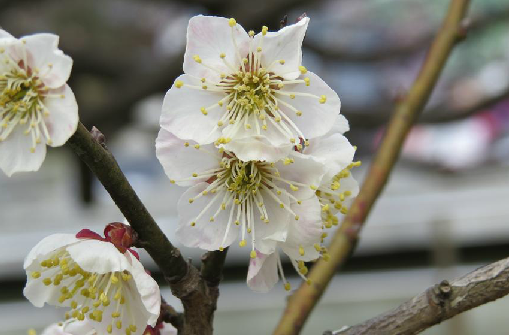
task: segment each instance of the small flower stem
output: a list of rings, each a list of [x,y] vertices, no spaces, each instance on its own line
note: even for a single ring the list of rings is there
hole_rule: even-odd
[[[335,234],[329,248],[330,259],[327,263],[321,259],[314,265],[308,277],[311,281],[311,286],[305,283],[288,299],[288,303],[274,334],[281,335],[298,334],[337,270],[351,254],[355,246],[360,231],[373,205],[382,191],[397,160],[406,136],[425,105],[453,47],[463,36],[461,23],[468,8],[469,0],[451,0],[448,11],[441,28],[433,42],[431,48],[415,82],[407,94],[396,107],[381,144],[376,154],[359,194],[352,205],[348,214]]]

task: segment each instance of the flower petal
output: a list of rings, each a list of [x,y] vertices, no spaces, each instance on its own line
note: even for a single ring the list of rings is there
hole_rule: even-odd
[[[255,248],[264,254],[272,253],[276,250],[277,242],[285,241],[287,237],[287,233],[290,222],[294,220],[294,219],[288,211],[283,208],[281,208],[279,203],[275,202],[273,198],[269,195],[268,195],[266,190],[261,190],[260,193],[263,199],[264,204],[267,211],[269,222],[265,223],[257,218],[257,214],[255,214],[255,235],[256,239],[255,244]],[[284,206],[289,206],[290,202],[288,196],[284,194],[277,196],[282,202]]]
[[[41,280],[35,279],[28,275],[27,283],[23,291],[24,296],[36,307],[43,307],[45,303],[56,306],[70,307],[70,300],[61,303],[57,300],[61,294],[60,290],[61,288],[55,285],[45,286]],[[42,272],[42,268],[39,263],[34,263],[31,268],[32,270]],[[49,275],[51,278],[57,272],[57,268],[46,272],[45,271],[45,275]]]
[[[97,330],[93,327],[93,323],[87,319],[82,321],[78,321],[68,322],[64,323],[63,327],[60,328],[62,332],[48,333],[47,335],[97,335]],[[46,335],[45,332],[41,335]]]
[[[48,91],[49,96],[44,99],[44,103],[49,112],[49,114],[45,120],[51,140],[49,144],[50,146],[55,147],[62,146],[75,132],[77,128],[79,119],[78,112],[78,106],[74,94],[68,85],[65,85],[58,89]]]
[[[194,89],[184,85],[179,89],[175,83],[183,82],[184,84],[202,87],[201,81],[188,75],[181,75],[175,82],[171,89],[167,92],[163,103],[161,119],[160,118],[161,127],[171,132],[181,139],[190,139],[202,144],[210,143],[216,140],[222,135],[218,128],[217,123],[224,113],[226,104],[222,107],[217,104],[225,96],[224,94],[202,89]],[[201,108],[208,108],[207,115],[202,114]],[[209,109],[212,105],[215,107]]]
[[[286,138],[282,141],[271,141],[275,138],[269,136],[259,136],[241,137],[241,135],[237,136],[228,143],[224,145],[225,149],[235,153],[238,158],[243,161],[248,161],[252,160],[259,161],[275,162],[287,156],[293,148],[292,143],[287,143]],[[282,142],[286,144],[277,145],[273,142]],[[268,127],[268,132],[272,131],[274,127]],[[278,134],[274,133],[273,135],[277,136]]]
[[[310,142],[310,145],[304,149],[304,154],[312,157],[323,164],[327,167],[327,174],[324,176],[323,181],[329,181],[338,173],[349,165],[352,161],[355,153],[355,149],[344,136],[339,133],[335,133],[330,135],[316,138]]]
[[[73,243],[81,241],[72,234],[54,234],[48,236],[42,240],[35,246],[31,250],[24,260],[24,269],[27,270],[31,266],[34,261],[39,260],[46,258],[45,256],[59,248],[64,247]]]
[[[29,151],[32,147],[33,143],[32,136],[24,134],[25,128],[20,125],[18,125],[6,139],[0,143],[0,167],[9,177],[16,172],[38,171],[46,155],[46,145],[42,143],[37,144],[34,152]]]
[[[206,78],[216,82],[220,80],[220,73],[228,74],[239,68],[240,64],[240,59],[248,55],[250,38],[242,27],[237,24],[232,28],[229,25],[229,20],[221,17],[207,16],[198,15],[190,19],[187,32],[187,43],[183,67],[184,73],[192,75],[199,78]],[[230,64],[234,69],[230,69],[220,57],[221,52],[225,54],[224,60]],[[200,64],[195,61],[194,56],[198,56],[202,59]],[[237,49],[233,42],[234,38],[237,46]],[[211,70],[209,67],[216,69],[217,71]]]
[[[322,229],[321,208],[317,198],[313,197],[302,202],[301,206],[297,204],[292,205],[292,208],[296,214],[300,216],[299,220],[294,222],[290,225],[287,238],[285,242],[280,244],[283,251],[290,257],[294,259],[306,261],[314,260],[319,257],[320,253],[314,248],[314,244],[320,243],[321,239]],[[299,253],[304,249],[304,254]]]
[[[292,152],[290,156],[294,161],[293,163],[286,165],[281,161],[276,163],[275,166],[278,170],[282,178],[286,179],[287,181],[299,183],[307,185],[308,186],[298,186],[298,190],[291,190],[289,186],[285,183],[280,182],[281,185],[293,196],[299,200],[303,200],[315,195],[315,190],[310,187],[319,187],[323,177],[327,171],[327,167],[322,163],[315,160],[311,157],[297,152]]]
[[[283,87],[280,92],[276,91],[276,98],[281,101],[278,105],[281,109],[295,124],[307,139],[311,139],[320,136],[324,135],[334,126],[337,119],[337,115],[340,113],[341,103],[337,93],[333,90],[318,76],[310,71],[298,79],[310,78],[310,85],[300,84],[288,84]],[[286,105],[290,105],[303,114],[299,115]],[[320,98],[325,95],[325,102],[320,104]],[[299,93],[307,94],[311,94],[314,96],[305,96],[299,95]],[[287,94],[295,94],[294,100]]]
[[[349,131],[350,129],[348,121],[342,114],[339,114],[337,117],[335,122],[334,123],[333,127],[330,132],[334,133],[336,132],[340,132],[338,133],[343,134]]]
[[[57,88],[65,84],[69,78],[71,71],[73,62],[71,58],[58,49],[59,38],[57,35],[46,33],[39,33],[21,38],[26,48],[29,66],[39,71],[39,75],[44,84],[50,88]]]
[[[111,243],[97,240],[85,239],[87,240],[82,240],[75,244],[71,245],[66,248],[72,258],[83,270],[94,273],[103,274],[110,272],[120,272],[126,270],[131,271],[132,266],[124,254],[123,254]]]
[[[302,63],[302,44],[307,28],[309,22],[309,18],[305,17],[295,24],[287,26],[276,32],[269,32],[264,36],[260,33],[256,35],[254,41],[257,47],[261,38],[263,39],[262,54],[262,65],[279,76],[289,80],[297,78],[300,74],[299,67]],[[280,60],[284,60],[284,65],[279,62]]]
[[[130,259],[132,266],[131,273],[135,282],[137,291],[145,308],[143,313],[148,315],[148,321],[145,321],[146,324],[153,326],[155,325],[160,314],[161,298],[159,287],[157,283],[145,270],[142,264],[134,256],[129,253],[125,253],[126,257]]]
[[[179,226],[176,232],[177,237],[186,247],[198,247],[205,250],[217,250],[221,247],[227,247],[235,240],[238,235],[239,227],[232,223],[229,230],[224,245],[222,242],[225,235],[232,203],[224,209],[226,210],[220,210],[213,223],[209,220],[217,211],[225,194],[225,191],[220,191],[214,194],[209,193],[196,199],[192,203],[188,203],[190,198],[196,198],[209,185],[206,183],[201,183],[188,189],[180,198],[178,204]],[[198,220],[197,217],[212,200],[213,202]],[[195,222],[195,226],[191,226],[191,222]]]
[[[267,255],[257,251],[257,257],[250,260],[247,278],[247,285],[253,290],[259,292],[267,292],[278,282],[279,278],[277,266],[277,259],[278,255],[274,253]]]
[[[11,34],[2,29],[0,29],[0,37],[1,39],[5,38],[10,39],[15,39]]]
[[[217,158],[193,148],[196,142],[190,142],[188,147],[184,146],[185,141],[180,139],[170,132],[161,127],[156,142],[156,155],[164,169],[167,176],[181,186],[185,186],[194,185],[200,182],[205,182],[208,177],[204,179],[199,177],[195,179],[187,180],[181,180],[191,178],[192,173],[197,173],[220,167],[221,156],[216,148],[212,145],[203,146],[206,151],[217,154]]]

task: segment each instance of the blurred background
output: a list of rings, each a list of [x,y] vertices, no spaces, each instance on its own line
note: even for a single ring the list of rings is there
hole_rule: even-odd
[[[154,146],[163,94],[181,72],[187,22],[192,15],[203,14],[233,17],[248,30],[260,31],[263,24],[276,31],[286,14],[290,23],[305,12],[311,19],[304,44],[303,59],[307,68],[319,74],[342,98],[342,113],[349,119],[352,130],[346,135],[358,148],[358,157],[364,164],[353,173],[361,181],[392,110],[414,79],[446,11],[449,0],[259,0],[255,2],[226,0],[38,0],[0,0],[0,26],[16,36],[50,31],[61,36],[60,47],[75,60],[70,84],[78,100],[82,122],[88,127],[97,126],[106,136],[107,144],[140,197],[173,242],[176,223],[176,202],[183,189],[170,184],[156,158]],[[336,277],[304,329],[303,334],[320,334],[325,330],[360,322],[394,307],[443,279],[451,279],[485,264],[507,256],[509,249],[509,50],[509,2],[505,0],[472,0],[468,37],[454,51],[424,113],[410,134],[401,157],[385,190],[370,216],[355,254]],[[28,328],[43,329],[47,324],[62,319],[64,311],[50,307],[39,309],[31,306],[21,295],[26,278],[21,265],[26,254],[42,237],[59,232],[75,233],[84,227],[101,231],[106,223],[124,220],[102,187],[67,147],[50,150],[39,173],[16,174],[11,179],[0,173],[0,335],[25,334]],[[270,294],[254,294],[245,285],[249,255],[233,247],[228,254],[215,325],[216,334],[270,334],[284,307],[287,294],[280,283]],[[428,330],[424,334],[507,334],[509,297],[469,312]],[[148,257],[143,254],[143,261],[161,283],[166,299],[179,308]],[[183,248],[184,255],[199,263],[201,251]],[[285,270],[296,288],[298,281],[288,263]]]

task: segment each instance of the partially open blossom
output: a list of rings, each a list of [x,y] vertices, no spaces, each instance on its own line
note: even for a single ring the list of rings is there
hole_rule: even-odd
[[[316,259],[325,254],[326,250],[321,245],[323,230],[318,199],[315,197],[306,201],[314,204],[309,203],[296,207],[303,218],[302,222],[297,222],[289,226],[286,240],[277,243],[277,249],[272,253],[268,254],[257,251],[257,258],[251,258],[248,272],[247,281],[248,286],[255,291],[266,292],[270,290],[278,281],[280,275],[283,280],[285,289],[289,291],[290,285],[284,275],[279,253],[279,248],[289,257],[292,264],[300,276],[306,281],[307,268],[304,262],[311,261]]]
[[[244,161],[255,160],[274,161],[286,156],[302,140],[307,141],[329,132],[340,109],[340,101],[338,96],[322,79],[302,66],[302,42],[310,19],[305,17],[295,24],[283,28],[276,32],[269,32],[265,25],[257,35],[252,31],[246,32],[235,20],[218,17],[197,16],[190,19],[187,34],[187,45],[184,57],[184,74],[177,79],[165,97],[161,119],[161,127],[181,138],[191,140],[201,144],[215,143],[223,146]]]
[[[322,210],[322,215],[324,224],[324,228],[329,228],[339,223],[337,213],[346,214],[351,203],[359,191],[358,183],[352,176],[350,170],[355,167],[360,166],[360,161],[354,162],[353,160],[355,149],[343,135],[349,128],[348,123],[345,118],[339,115],[333,127],[330,132],[314,141],[310,145],[303,148],[302,153],[322,163],[327,167],[327,171],[318,188],[316,194],[319,199]]]
[[[42,307],[44,303],[72,308],[65,316],[67,322],[73,321],[73,327],[92,327],[99,334],[142,334],[147,325],[155,326],[159,314],[161,301],[158,285],[138,261],[136,252],[117,246],[89,230],[84,230],[77,235],[65,234],[50,235],[37,244],[26,257],[24,265],[28,278],[24,293],[28,300],[37,307]]]
[[[179,223],[177,235],[183,244],[190,247],[199,247],[206,250],[221,250],[229,245],[240,235],[239,246],[246,246],[248,240],[251,240],[251,257],[256,258],[256,250],[265,254],[273,253],[278,242],[286,242],[290,225],[304,228],[294,230],[296,234],[304,233],[311,222],[320,222],[320,205],[315,193],[326,170],[325,165],[294,150],[285,158],[273,163],[262,161],[242,161],[233,153],[222,148],[218,149],[212,144],[202,146],[194,142],[186,142],[161,128],[156,144],[156,153],[171,181],[182,186],[191,186],[182,196],[178,203]],[[288,247],[296,256],[305,249],[298,242]]]
[[[73,93],[66,83],[69,77],[72,66],[72,59],[58,49],[58,36],[51,34],[36,34],[16,39],[8,33],[0,29],[0,168],[9,176],[16,172],[25,171],[35,171],[39,169],[46,155],[46,144],[55,147],[63,145],[76,130],[78,122],[78,107]]]

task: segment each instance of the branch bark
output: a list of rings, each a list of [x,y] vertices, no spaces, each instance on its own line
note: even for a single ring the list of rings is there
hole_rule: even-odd
[[[416,334],[456,315],[500,298],[509,294],[509,257],[478,269],[450,283],[443,281],[439,284],[435,285],[394,309],[356,325],[331,333],[337,335],[392,334],[396,335]]]
[[[284,313],[275,331],[276,335],[298,334],[339,266],[343,264],[355,247],[359,233],[372,207],[386,183],[399,155],[406,136],[425,105],[453,47],[463,34],[461,24],[469,4],[469,0],[451,0],[448,11],[441,28],[433,43],[419,74],[409,92],[397,106],[387,130],[360,191],[343,222],[335,234],[329,248],[330,260],[326,263],[322,258],[314,265],[308,277],[312,285],[303,284],[289,299]]]
[[[170,285],[173,294],[182,301],[184,308],[184,319],[180,334],[195,335],[212,334],[212,323],[217,299],[219,294],[218,289],[219,280],[211,284],[201,278],[199,270],[185,260],[178,249],[174,247],[164,234],[132,188],[113,156],[106,148],[103,135],[95,129],[92,134],[79,122],[77,131],[69,140],[67,144],[91,170],[103,185],[119,209],[139,236],[139,242],[137,246],[144,248],[154,260]],[[222,262],[219,267],[222,268]]]

